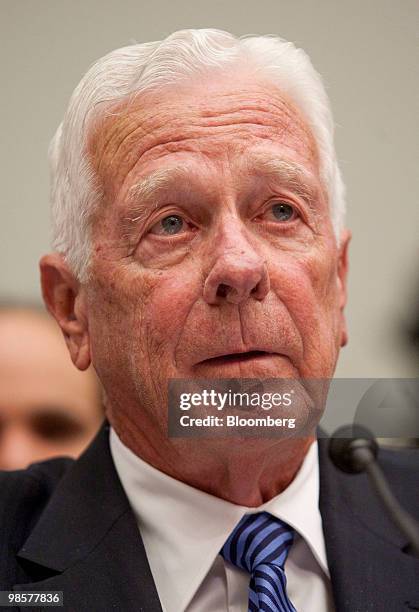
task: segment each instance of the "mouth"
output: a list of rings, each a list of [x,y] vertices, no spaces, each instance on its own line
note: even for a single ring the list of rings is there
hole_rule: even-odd
[[[261,350],[251,350],[251,351],[227,354],[218,356],[204,360],[198,364],[201,365],[203,364],[208,365],[215,365],[220,366],[220,365],[241,363],[253,360],[262,360],[278,354],[270,352]]]

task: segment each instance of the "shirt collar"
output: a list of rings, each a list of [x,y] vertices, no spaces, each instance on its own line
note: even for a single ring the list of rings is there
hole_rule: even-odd
[[[319,480],[317,442],[312,444],[297,475],[284,492],[257,508],[240,506],[206,493],[175,479],[147,464],[122,443],[113,428],[110,428],[110,449],[117,472],[137,520],[159,596],[164,607],[168,611],[185,609],[207,574],[226,539],[244,514],[266,511],[290,524],[306,541],[318,563],[328,576],[326,556],[320,512],[318,508]]]

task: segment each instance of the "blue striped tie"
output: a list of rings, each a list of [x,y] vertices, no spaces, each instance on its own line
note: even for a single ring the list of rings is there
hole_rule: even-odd
[[[242,569],[248,571],[251,575],[249,587],[249,612],[296,612],[286,593],[286,581],[284,566],[288,553],[293,541],[293,529],[287,524],[266,512],[244,516],[229,537],[220,552],[225,560]]]

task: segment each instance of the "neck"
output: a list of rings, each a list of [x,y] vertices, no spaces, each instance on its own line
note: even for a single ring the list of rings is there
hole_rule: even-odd
[[[121,440],[132,452],[152,466],[170,476],[189,485],[235,504],[250,507],[256,507],[268,501],[286,489],[295,477],[315,437],[314,433],[308,437],[291,439],[219,438],[170,439],[149,435],[134,422],[122,422],[108,414],[110,422]]]

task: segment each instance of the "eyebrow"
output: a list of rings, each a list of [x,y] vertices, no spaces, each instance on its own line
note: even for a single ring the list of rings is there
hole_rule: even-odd
[[[182,165],[176,165],[169,168],[158,169],[147,176],[142,178],[129,189],[127,200],[127,204],[129,208],[129,216],[125,216],[122,221],[123,229],[129,233],[135,223],[141,223],[153,208],[149,202],[156,197],[158,193],[167,189],[176,181],[190,181],[190,175]],[[301,164],[291,161],[276,159],[271,156],[260,155],[252,157],[248,164],[250,173],[256,176],[261,175],[276,181],[282,186],[291,190],[300,197],[312,208],[319,195],[319,186],[313,181],[313,177]],[[158,208],[157,202],[154,208]]]
[[[129,232],[134,223],[141,222],[148,214],[152,208],[149,201],[157,196],[158,192],[165,190],[176,181],[188,179],[189,175],[182,166],[176,165],[169,168],[158,169],[147,176],[142,178],[129,189],[127,200],[129,213],[130,217],[124,217],[122,221],[123,229]],[[153,207],[157,208],[158,204]]]
[[[267,176],[280,183],[282,187],[288,188],[305,201],[311,208],[319,195],[319,190],[320,186],[314,179],[311,173],[306,170],[302,165],[292,161],[278,159],[264,156],[257,156],[252,159],[251,165],[252,171],[256,174]]]

